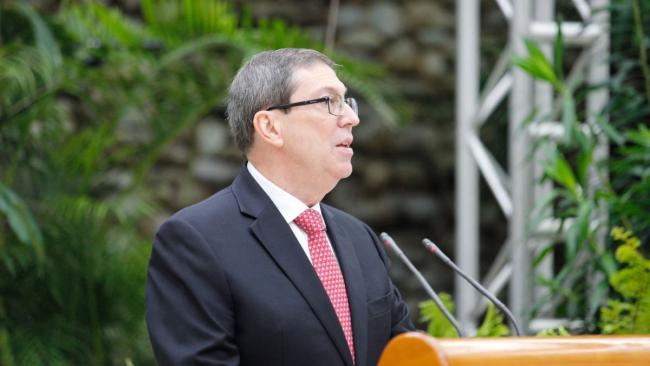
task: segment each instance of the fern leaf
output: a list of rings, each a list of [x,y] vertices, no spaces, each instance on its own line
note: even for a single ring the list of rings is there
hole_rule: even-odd
[[[504,316],[497,311],[494,305],[490,303],[488,305],[485,317],[482,323],[477,332],[477,337],[492,337],[507,336],[510,332],[508,327],[504,323]]]
[[[44,258],[43,241],[41,232],[39,227],[26,204],[11,189],[0,182],[0,212],[6,216],[9,226],[13,231],[18,239],[22,242],[31,245],[39,262],[42,262]]]
[[[420,320],[427,323],[427,333],[433,337],[450,338],[456,338],[457,334],[451,323],[447,319],[437,306],[433,300],[427,300],[419,303],[420,316]],[[454,306],[453,300],[452,300],[450,295],[445,293],[440,293],[439,296],[445,307],[451,312],[453,312]]]
[[[622,296],[623,300],[610,299],[605,307],[601,308],[601,320],[600,325],[604,334],[641,334],[650,333],[650,260],[643,257],[639,250],[640,240],[630,232],[620,228],[613,228],[611,235],[615,240],[622,243],[616,251],[616,258],[624,267],[610,276],[610,285]]]

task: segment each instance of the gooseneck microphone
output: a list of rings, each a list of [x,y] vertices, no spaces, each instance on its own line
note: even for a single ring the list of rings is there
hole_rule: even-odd
[[[471,284],[474,288],[486,297],[500,310],[506,315],[512,324],[517,336],[521,336],[518,324],[510,310],[498,299],[480,284],[469,276],[463,271],[440,250],[438,246],[428,239],[424,238],[422,241],[427,250],[434,254],[450,267],[458,274]]]
[[[431,298],[443,314],[449,321],[455,329],[459,337],[465,337],[458,322],[449,312],[446,308],[437,294],[431,287],[423,276],[415,267],[402,251],[394,240],[386,233],[382,232],[380,236],[381,239],[388,248],[389,246],[415,276]]]

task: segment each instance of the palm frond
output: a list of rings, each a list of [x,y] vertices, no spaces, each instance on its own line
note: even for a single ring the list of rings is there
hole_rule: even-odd
[[[5,121],[27,110],[32,107],[43,98],[49,95],[56,89],[58,76],[49,59],[51,57],[34,47],[7,47],[0,50],[0,84],[4,85],[0,91],[0,122]]]
[[[47,62],[51,69],[55,68],[61,65],[62,59],[58,44],[49,28],[41,16],[30,6],[25,2],[17,2],[13,5],[19,14],[21,14],[30,21],[35,40],[36,47]]]
[[[63,7],[58,16],[60,22],[71,37],[85,47],[97,48],[102,47],[118,48],[122,47],[133,48],[139,48],[143,46],[144,42],[151,37],[147,31],[140,25],[123,15],[119,10],[110,8],[98,2],[86,2],[79,4],[69,4]]]
[[[233,35],[237,29],[238,19],[228,2],[216,0],[143,0],[141,4],[145,21],[154,32],[163,38],[172,48],[178,45],[183,41],[207,34],[218,34]]]
[[[9,226],[17,237],[22,243],[30,245],[39,263],[43,263],[44,257],[43,240],[40,228],[34,218],[26,204],[11,189],[0,182],[0,212],[5,216]]]

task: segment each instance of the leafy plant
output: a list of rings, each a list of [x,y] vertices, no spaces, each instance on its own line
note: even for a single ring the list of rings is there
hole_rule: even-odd
[[[427,323],[427,333],[433,337],[448,338],[454,338],[458,336],[457,332],[449,321],[439,309],[433,300],[427,300],[419,303],[420,321]],[[505,336],[509,334],[509,328],[504,323],[503,315],[500,314],[492,304],[488,304],[487,310],[484,319],[477,332],[476,337],[494,337]],[[450,295],[445,293],[440,293],[439,297],[446,308],[453,313],[454,307],[454,302]]]
[[[569,331],[565,328],[561,326],[556,328],[551,328],[542,330],[535,335],[538,336],[543,337],[548,336],[568,336],[570,335]]]
[[[580,121],[587,118],[576,111],[575,87],[561,79],[562,73],[558,67],[554,67],[534,42],[527,41],[528,56],[516,57],[514,63],[536,78],[547,82],[552,85],[559,98],[561,107],[556,113],[561,114],[564,128],[564,138],[559,144],[549,139],[542,139],[535,147],[545,152],[546,158],[542,163],[544,174],[543,180],[550,180],[555,186],[546,198],[542,199],[534,210],[540,217],[531,219],[531,226],[541,222],[541,218],[549,212],[562,220],[560,232],[563,240],[564,265],[553,278],[538,278],[539,282],[549,288],[548,294],[538,302],[537,307],[550,302],[560,317],[591,319],[605,299],[606,280],[604,276],[600,283],[589,286],[595,272],[611,273],[615,267],[613,260],[608,252],[598,245],[598,232],[606,223],[597,208],[602,207],[604,191],[611,191],[606,182],[600,187],[595,187],[591,184],[590,173],[596,169],[593,159],[594,150],[599,142],[598,132],[588,124]],[[556,243],[550,243],[534,261],[537,265],[544,257],[553,253]],[[562,54],[561,33],[556,44],[556,53]],[[562,64],[561,56],[556,56],[556,63]],[[539,116],[538,119],[547,119],[555,116]]]
[[[440,310],[433,300],[425,300],[418,304],[420,315],[420,321],[427,324],[427,333],[433,337],[454,338],[459,336],[453,326]],[[454,309],[454,303],[450,295],[446,293],[439,293],[440,299],[445,307],[453,314]]]
[[[639,251],[641,241],[629,231],[619,227],[614,227],[611,232],[612,238],[621,244],[616,251],[616,258],[623,267],[611,275],[609,280],[612,287],[623,299],[610,299],[605,307],[601,308],[601,319],[600,326],[604,334],[645,334],[650,333],[650,259],[645,258]]]
[[[245,57],[270,47],[322,47],[303,32],[280,21],[262,21],[254,25],[250,17],[237,15],[228,3],[219,1],[143,0],[141,20],[98,2],[63,2],[53,15],[42,15],[26,2],[0,2],[0,222],[0,359],[1,365],[144,364],[153,363],[144,325],[143,289],[151,239],[140,229],[141,223],[159,209],[148,174],[168,146],[199,120],[222,107],[227,85]],[[367,67],[350,59],[334,55],[334,60],[343,65],[361,94],[375,99],[374,105],[387,105],[372,78],[381,73],[377,67]]]
[[[543,249],[535,260],[535,265],[562,249],[562,265],[553,278],[538,278],[549,290],[532,311],[543,305],[552,307],[556,316],[583,319],[589,324],[595,324],[599,308],[605,304],[608,288],[607,277],[612,278],[617,269],[617,264],[607,242],[603,243],[601,233],[609,227],[619,225],[638,234],[642,242],[650,238],[650,164],[650,141],[646,122],[650,116],[650,78],[645,53],[650,37],[647,33],[648,18],[640,15],[648,8],[635,0],[631,8],[628,1],[612,1],[612,16],[612,79],[602,85],[587,85],[570,82],[563,77],[564,44],[561,32],[556,38],[554,63],[548,60],[534,42],[526,41],[528,55],[515,57],[514,63],[535,78],[552,86],[558,99],[557,105],[550,115],[538,116],[532,120],[563,120],[564,137],[560,143],[546,139],[534,146],[545,153],[543,180],[553,182],[553,190],[535,207],[537,217],[531,220],[531,231],[549,211],[562,222],[557,240]],[[585,96],[608,87],[610,98],[608,106],[592,115],[588,115],[575,106],[583,106]],[[594,155],[605,137],[610,140],[610,157],[605,161],[597,161]],[[603,209],[607,210],[607,215],[599,214]],[[593,185],[594,176],[599,183]],[[583,122],[592,119],[594,124]],[[600,277],[602,281],[594,283]]]
[[[482,323],[477,331],[476,337],[495,337],[506,336],[510,334],[509,328],[504,322],[504,316],[496,310],[496,307],[490,303],[487,307],[486,314]]]

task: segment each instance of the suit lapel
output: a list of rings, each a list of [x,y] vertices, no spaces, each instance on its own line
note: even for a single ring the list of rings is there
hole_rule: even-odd
[[[330,208],[325,205],[321,204],[321,208],[326,224],[329,237],[336,252],[339,263],[341,267],[346,285],[352,320],[354,342],[355,346],[356,366],[366,366],[367,341],[367,304],[365,287],[365,283],[353,244],[352,244],[355,239],[349,236],[337,221],[335,216]]]
[[[242,213],[255,217],[256,219],[251,226],[251,230],[276,263],[298,290],[312,309],[326,331],[347,365],[352,366],[353,364],[343,332],[332,305],[314,269],[288,225],[272,202],[250,175],[245,167],[232,185],[233,192],[238,201]]]

